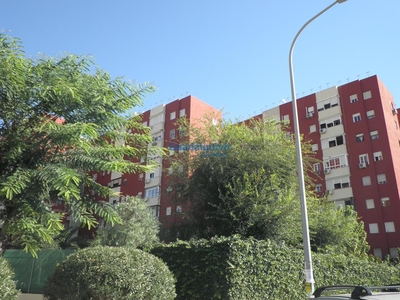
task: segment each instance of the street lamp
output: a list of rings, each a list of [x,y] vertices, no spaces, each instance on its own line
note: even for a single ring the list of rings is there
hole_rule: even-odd
[[[310,297],[314,291],[314,282],[312,265],[311,250],[310,244],[308,220],[304,177],[302,155],[301,148],[299,127],[296,95],[293,70],[292,57],[294,47],[297,39],[306,26],[336,4],[344,2],[348,0],[336,0],[336,1],[320,12],[305,23],[297,33],[291,45],[289,56],[289,64],[290,76],[291,90],[294,125],[294,131],[296,151],[297,161],[298,180],[300,197],[302,221],[303,242],[305,262],[306,290]]]

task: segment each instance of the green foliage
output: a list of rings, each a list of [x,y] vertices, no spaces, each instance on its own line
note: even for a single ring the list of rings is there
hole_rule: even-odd
[[[233,236],[229,238],[222,237],[205,240],[178,241],[174,243],[160,245],[152,250],[152,253],[164,260],[176,278],[177,299],[244,299],[306,299],[303,251],[286,245],[268,240],[243,239],[238,236]],[[315,282],[319,286],[345,284],[355,284],[376,285],[393,284],[400,281],[399,269],[388,264],[366,257],[362,258],[334,253],[314,253],[313,257]]]
[[[13,279],[14,275],[14,274],[9,264],[5,258],[1,257],[0,258],[0,299],[7,300],[17,300],[19,292],[16,288],[16,284]]]
[[[159,241],[158,235],[159,231],[159,222],[154,218],[149,210],[148,205],[144,202],[142,198],[134,197],[126,197],[126,202],[118,203],[115,208],[122,221],[121,224],[108,225],[104,228],[97,230],[97,235],[92,245],[113,246],[127,246],[136,248],[141,247],[148,247]]]
[[[309,216],[310,238],[313,251],[343,253],[349,253],[364,257],[370,248],[366,240],[367,234],[364,229],[364,223],[360,221],[353,207],[349,206],[344,209],[341,206],[335,209],[334,203],[324,199],[311,199],[308,203]]]
[[[295,142],[288,137],[281,125],[272,121],[252,120],[245,124],[234,124],[222,120],[217,125],[211,116],[194,125],[180,119],[179,124],[186,134],[181,139],[181,144],[218,144],[218,149],[192,153],[185,151],[171,156],[171,162],[174,170],[170,184],[173,188],[173,199],[178,202],[189,202],[186,218],[187,222],[179,228],[169,228],[184,233],[180,239],[201,238],[210,238],[216,236],[227,236],[238,234],[244,237],[254,237],[258,239],[269,239],[302,248],[301,216],[296,167]],[[312,245],[314,251],[335,251],[364,255],[368,250],[365,232],[354,211],[335,209],[333,204],[317,198],[312,192],[307,192],[307,198]],[[303,151],[306,170],[310,170],[313,160],[309,145],[304,142]],[[313,183],[307,176],[306,181],[309,186]]]
[[[158,149],[147,146],[151,141],[149,129],[143,128],[140,118],[127,116],[127,111],[142,104],[142,97],[155,89],[149,84],[137,84],[118,78],[112,79],[109,74],[94,65],[92,58],[70,54],[65,54],[58,58],[43,56],[32,58],[25,57],[20,41],[5,35],[0,35],[0,203],[5,206],[4,213],[5,221],[0,239],[4,245],[11,244],[20,247],[35,254],[41,243],[51,243],[53,237],[63,230],[60,213],[51,211],[52,201],[59,197],[64,200],[75,220],[90,228],[97,225],[96,215],[109,223],[120,222],[118,215],[108,203],[95,203],[90,190],[102,197],[113,195],[112,189],[97,184],[87,174],[91,171],[112,171],[122,173],[144,172],[153,168],[154,164],[149,162],[146,166],[132,160],[150,153],[159,153]]]
[[[195,155],[185,152],[172,156],[172,163],[176,171],[171,184],[175,192],[174,196],[176,201],[189,201],[191,210],[189,216],[198,237],[207,238],[215,236],[228,236],[234,234],[240,234],[246,237],[253,236],[260,239],[274,236],[279,234],[280,225],[288,223],[286,219],[293,210],[296,182],[296,173],[292,166],[296,164],[294,142],[287,138],[284,132],[277,129],[277,125],[273,122],[253,121],[249,124],[234,124],[223,121],[216,125],[211,118],[207,118],[201,122],[201,127],[192,126],[182,121],[180,125],[194,144],[217,144],[225,149],[211,150],[200,152]],[[183,165],[184,172],[178,172],[179,165]],[[185,180],[186,173],[191,175]],[[183,136],[183,142],[188,142]]]
[[[44,292],[45,299],[52,300],[67,300],[84,299],[109,300],[113,299],[117,300],[142,299],[174,299],[175,295],[174,277],[165,264],[161,260],[154,256],[138,249],[123,247],[94,247],[81,250],[71,255],[61,264],[57,268],[55,272],[49,280]]]

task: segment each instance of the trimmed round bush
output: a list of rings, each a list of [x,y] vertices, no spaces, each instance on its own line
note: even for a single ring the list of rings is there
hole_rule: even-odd
[[[176,295],[175,290],[175,279],[164,262],[153,255],[138,249],[123,247],[100,247],[87,248],[70,255],[67,258],[64,262],[58,265],[54,273],[49,279],[47,284],[44,289],[44,298],[50,300],[87,300],[91,299],[96,300],[108,300],[151,299],[164,300],[174,299]]]
[[[1,257],[0,258],[0,299],[5,300],[11,300],[18,299],[18,296],[19,292],[16,288],[16,284],[14,280],[13,279],[14,274],[12,269],[8,262],[5,258]]]

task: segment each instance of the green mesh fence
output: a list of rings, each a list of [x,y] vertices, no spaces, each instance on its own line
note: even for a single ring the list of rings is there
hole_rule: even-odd
[[[60,263],[70,254],[74,253],[76,251],[71,249],[72,250],[43,250],[38,253],[38,259],[34,258],[31,254],[21,250],[5,250],[4,256],[9,262],[14,270],[14,278],[17,282],[17,288],[21,290],[24,293],[28,293],[39,294],[43,293],[43,288],[46,283],[47,278],[52,275],[58,263]]]

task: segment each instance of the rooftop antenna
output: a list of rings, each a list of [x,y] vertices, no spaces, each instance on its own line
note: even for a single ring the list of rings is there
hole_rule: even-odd
[[[310,89],[310,92],[313,93],[313,89]]]
[[[340,79],[338,82],[338,85],[340,85],[341,81]]]
[[[349,79],[351,78],[347,78],[348,83],[349,81]]]
[[[304,96],[305,92],[302,92],[304,98]]]
[[[367,76],[368,78],[369,76],[370,71],[368,71],[366,72]]]
[[[281,99],[280,104],[282,104],[286,103],[286,100],[285,99]]]
[[[361,75],[357,75],[359,81],[360,76]]]
[[[329,81],[328,83],[326,83],[328,89],[329,85]]]
[[[321,92],[322,89],[322,86],[319,86]]]

